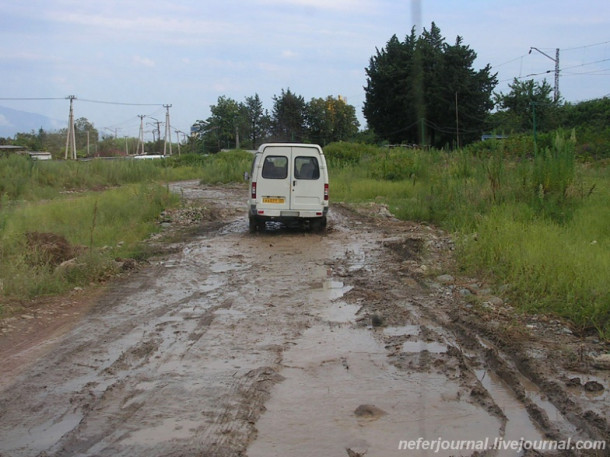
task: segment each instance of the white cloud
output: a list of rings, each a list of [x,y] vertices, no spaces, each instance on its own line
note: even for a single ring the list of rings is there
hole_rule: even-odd
[[[297,53],[291,50],[283,50],[281,54],[283,58],[293,58],[297,56]]]
[[[151,59],[146,57],[138,56],[133,56],[133,61],[135,64],[151,68],[156,66],[155,62]]]

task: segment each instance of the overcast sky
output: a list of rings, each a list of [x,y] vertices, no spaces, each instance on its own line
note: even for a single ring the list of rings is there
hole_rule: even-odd
[[[553,86],[554,61],[535,51],[527,53],[534,46],[554,58],[556,48],[560,48],[560,91],[565,100],[573,102],[610,95],[610,2],[606,0],[421,0],[415,4],[412,0],[183,0],[166,1],[152,0],[0,0],[0,98],[57,98],[61,100],[25,101],[0,100],[0,105],[42,114],[67,122],[69,103],[64,97],[75,94],[75,117],[87,117],[101,133],[117,130],[119,135],[138,136],[139,113],[164,121],[165,111],[161,104],[170,104],[171,126],[187,132],[194,121],[210,116],[209,108],[222,94],[239,101],[258,92],[266,109],[272,111],[272,97],[287,88],[306,99],[342,95],[355,107],[361,122],[366,81],[365,70],[376,48],[383,48],[393,33],[403,39],[415,25],[429,29],[433,20],[450,44],[458,36],[479,55],[474,68],[478,69],[489,63],[498,74],[497,91],[506,93],[513,78],[536,74],[526,79],[547,80]],[[139,106],[96,103],[92,101],[143,104]]]

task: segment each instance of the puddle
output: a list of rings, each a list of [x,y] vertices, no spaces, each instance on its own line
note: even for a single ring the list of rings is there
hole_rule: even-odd
[[[238,310],[228,309],[219,309],[215,311],[214,310],[214,314],[218,316],[225,316],[241,318],[246,316],[247,315],[243,312]]]
[[[248,231],[248,223],[245,217],[243,218],[227,224],[218,231],[221,236],[239,233],[243,233]]]
[[[357,314],[361,307],[360,305],[350,304],[340,301],[336,301],[331,304],[321,312],[320,316],[325,320],[329,322],[340,323],[347,323],[354,322]]]
[[[404,325],[406,326],[392,327],[386,327],[383,331],[384,335],[389,336],[419,335],[420,331],[420,325]]]
[[[147,428],[144,428],[130,433],[129,436],[122,440],[121,445],[146,445],[148,446],[162,443],[166,441],[185,439],[191,437],[194,431],[198,429],[202,425],[201,421],[180,420],[172,418],[168,418],[163,420],[161,424]]]
[[[346,455],[346,448],[372,455],[406,455],[404,450],[398,451],[399,441],[423,439],[432,440],[482,440],[499,436],[501,421],[476,405],[458,398],[459,386],[441,374],[399,370],[388,363],[386,350],[369,331],[347,327],[316,326],[308,329],[294,347],[284,353],[284,369],[280,372],[286,379],[275,386],[271,398],[266,404],[266,411],[257,423],[258,437],[248,449],[248,457],[332,455]],[[433,455],[429,450],[408,451],[409,456]],[[374,416],[359,415],[355,412],[364,410],[380,411]],[[456,452],[440,450],[435,456],[448,457]]]
[[[511,390],[505,384],[494,372],[483,370],[476,370],[475,372],[482,385],[493,398],[496,404],[500,407],[507,419],[505,433],[503,437],[505,441],[522,439],[536,441],[545,439],[538,428],[531,420],[527,411],[522,403],[518,402]]]
[[[6,436],[3,438],[2,449],[15,449],[26,448],[34,439],[41,449],[45,447],[50,447],[60,439],[65,434],[77,427],[84,415],[77,413],[64,414],[61,418],[51,419],[37,426],[27,430],[20,428],[12,433],[10,437]]]
[[[350,286],[345,286],[343,282],[330,279],[328,279],[323,282],[323,289],[326,293],[330,301],[336,300],[344,296],[348,292],[353,288]]]
[[[407,352],[414,353],[426,351],[438,354],[447,352],[447,345],[441,343],[435,342],[413,341],[405,341],[402,346],[402,351]]]
[[[519,374],[519,378],[522,385],[528,398],[546,413],[550,421],[565,435],[575,437],[580,436],[580,434],[576,427],[566,419],[563,415],[548,399],[540,390],[538,386],[525,377]],[[585,435],[580,438],[586,439]]]

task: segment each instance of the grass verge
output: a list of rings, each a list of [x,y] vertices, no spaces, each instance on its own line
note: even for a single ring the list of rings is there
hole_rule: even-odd
[[[26,203],[0,209],[0,225],[2,232],[0,239],[0,280],[2,284],[1,294],[5,302],[64,292],[76,286],[83,286],[113,274],[118,267],[115,258],[138,256],[139,242],[158,230],[157,217],[164,208],[178,204],[178,197],[170,193],[164,186],[149,183],[128,185],[102,192],[90,192],[69,195],[49,201]]]
[[[511,150],[510,143],[494,142],[481,147],[451,153],[405,149],[365,148],[359,154],[351,144],[344,153],[339,145],[328,148],[331,176],[332,200],[359,202],[374,200],[387,203],[394,214],[401,219],[431,222],[455,233],[460,248],[458,259],[461,268],[469,273],[485,276],[507,290],[515,306],[525,311],[553,314],[569,319],[577,330],[596,329],[603,338],[610,339],[610,290],[607,286],[607,273],[610,269],[610,177],[603,163],[580,165],[575,160],[575,140],[572,134],[558,133],[552,146],[535,155]]]

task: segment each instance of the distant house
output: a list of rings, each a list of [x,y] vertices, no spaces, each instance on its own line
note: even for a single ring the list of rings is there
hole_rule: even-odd
[[[22,153],[26,152],[26,148],[22,146],[8,145],[0,145],[0,155],[4,157],[5,157],[11,154],[18,153]]]
[[[492,134],[483,134],[481,137],[481,141],[484,141],[492,139],[504,139],[508,138],[508,135]]]
[[[28,154],[32,160],[51,160],[52,156],[50,152],[36,151],[26,151],[26,154]]]
[[[22,146],[14,145],[0,145],[0,156],[6,157],[11,154],[17,154],[29,156],[32,160],[51,160],[52,156],[50,152],[36,151],[28,151],[26,147]]]

